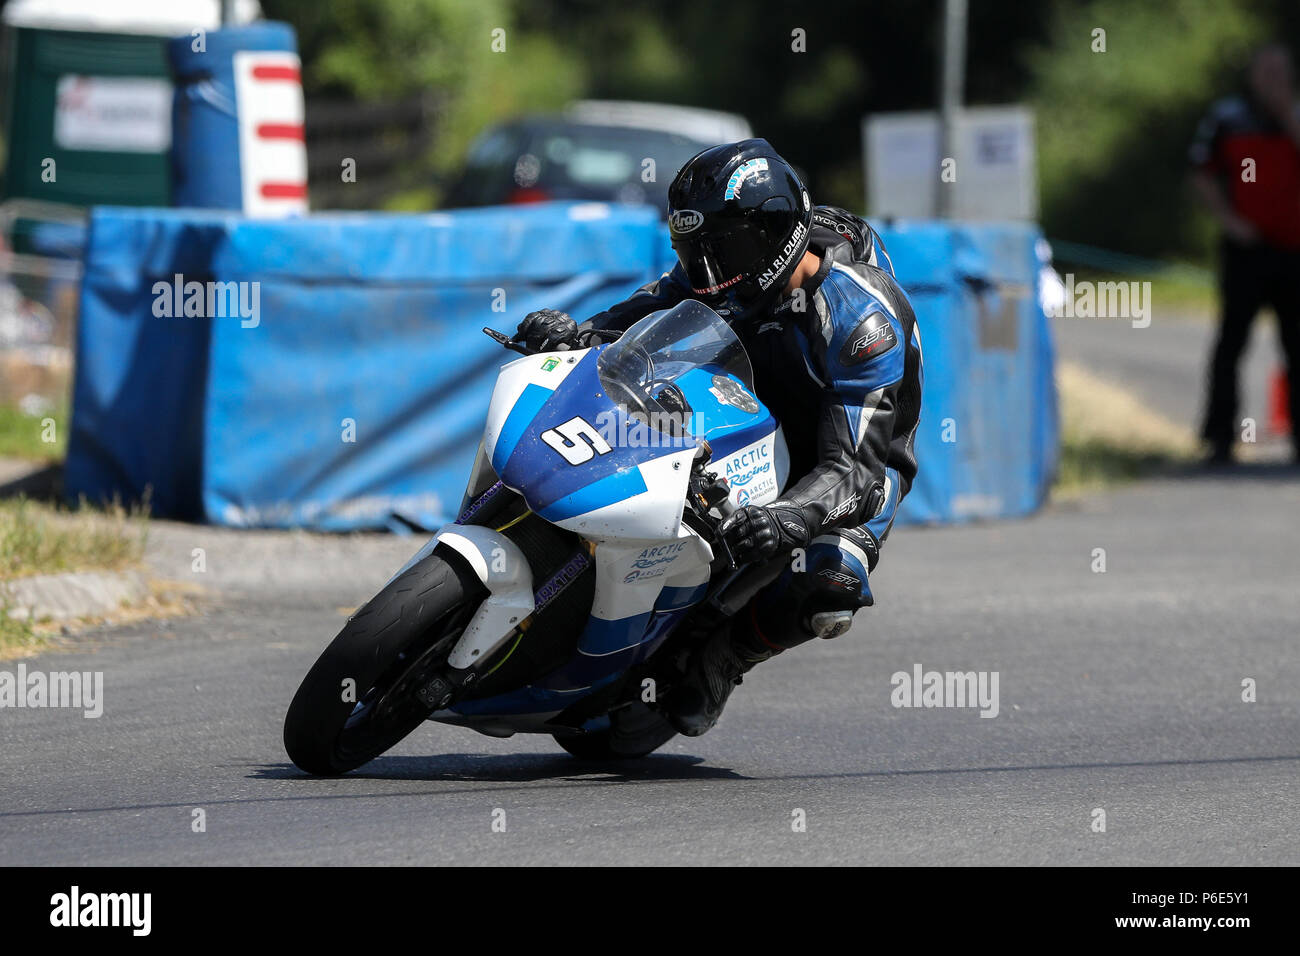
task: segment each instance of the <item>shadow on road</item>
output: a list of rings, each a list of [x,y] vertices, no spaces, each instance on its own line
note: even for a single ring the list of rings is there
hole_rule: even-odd
[[[1287,460],[1277,462],[1244,462],[1221,465],[1211,465],[1199,464],[1180,466],[1172,470],[1168,477],[1187,479],[1214,480],[1235,479],[1268,481],[1282,483],[1300,483],[1300,466]]]
[[[345,777],[372,780],[395,780],[520,783],[551,780],[571,782],[588,778],[598,778],[600,782],[681,781],[720,779],[744,780],[749,778],[724,768],[702,766],[703,758],[690,755],[660,754],[632,760],[602,762],[582,760],[559,754],[521,754],[491,755],[459,753],[428,756],[382,756]],[[305,780],[315,780],[293,765],[286,763],[260,766],[249,775],[252,779]]]
[[[1080,770],[1149,769],[1300,761],[1300,754],[1085,763],[1049,763],[1030,765],[903,769],[774,775],[748,777],[724,768],[699,766],[704,758],[687,755],[658,755],[618,764],[585,763],[560,755],[474,755],[458,754],[435,757],[392,757],[376,759],[369,774],[352,773],[342,778],[312,778],[287,763],[254,766],[248,777],[268,781],[298,780],[304,792],[198,799],[181,802],[155,802],[102,806],[0,811],[0,819],[69,816],[92,813],[137,812],[146,810],[341,799],[374,799],[448,796],[457,794],[584,785],[607,785],[651,781],[730,780],[760,784],[781,781],[859,779]],[[336,785],[350,778],[373,780],[403,780],[499,783],[503,786],[456,789],[339,792]],[[479,770],[438,768],[450,761],[479,765]]]

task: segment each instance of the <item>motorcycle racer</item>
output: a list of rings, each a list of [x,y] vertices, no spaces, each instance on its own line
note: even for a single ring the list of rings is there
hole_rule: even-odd
[[[724,520],[718,531],[738,563],[758,563],[768,570],[771,580],[732,618],[700,613],[690,626],[705,635],[690,654],[685,677],[664,700],[665,713],[679,732],[695,737],[714,727],[734,687],[755,664],[817,637],[832,638],[847,632],[857,609],[875,603],[868,582],[897,511],[916,474],[914,439],[920,412],[923,371],[920,339],[913,312],[879,236],[865,221],[835,206],[814,206],[796,171],[762,138],[704,149],[681,168],[669,189],[669,231],[679,262],[671,271],[580,326],[569,316],[551,309],[528,314],[515,336],[537,351],[577,345],[586,330],[623,331],[643,317],[692,297],[707,304],[731,325],[751,358],[758,396],[781,424],[790,456],[790,483],[779,499],[767,505],[742,505]]]

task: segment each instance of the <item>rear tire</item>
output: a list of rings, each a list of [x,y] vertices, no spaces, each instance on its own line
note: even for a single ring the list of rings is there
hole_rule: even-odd
[[[318,775],[338,775],[360,766],[394,746],[427,718],[432,711],[413,694],[441,668],[486,591],[477,577],[458,554],[440,545],[427,557],[401,574],[352,616],[305,676],[286,714],[283,735],[287,755],[301,770]],[[353,700],[344,692],[348,680],[355,681]]]

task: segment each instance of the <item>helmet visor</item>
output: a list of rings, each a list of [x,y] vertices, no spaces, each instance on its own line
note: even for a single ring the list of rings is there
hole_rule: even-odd
[[[694,293],[705,299],[729,299],[738,293],[745,299],[752,290],[751,280],[763,269],[765,258],[770,254],[761,236],[754,230],[741,229],[726,233],[682,236],[673,238],[673,246],[685,270]]]

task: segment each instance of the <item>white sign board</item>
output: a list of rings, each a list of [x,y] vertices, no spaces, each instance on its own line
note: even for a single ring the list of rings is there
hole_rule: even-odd
[[[98,77],[63,75],[57,81],[54,123],[54,143],[62,149],[144,153],[162,153],[170,148],[172,88],[167,79],[140,77]]]
[[[968,108],[959,113],[950,183],[943,181],[944,164],[940,152],[940,126],[937,112],[876,114],[863,119],[863,143],[866,166],[866,188],[869,214],[873,217],[926,218],[936,215],[939,188],[954,190],[953,217],[961,219],[1035,220],[1038,212],[1034,115],[1026,106]]]
[[[216,29],[221,25],[221,6],[218,0],[10,0],[3,8],[3,22],[13,26],[38,29],[99,32],[170,37],[188,34],[195,28]],[[258,0],[235,0],[234,21],[237,25],[250,23],[262,16]]]

